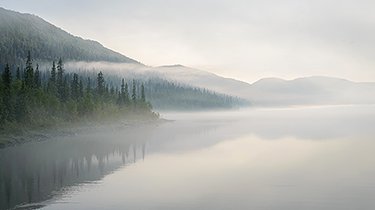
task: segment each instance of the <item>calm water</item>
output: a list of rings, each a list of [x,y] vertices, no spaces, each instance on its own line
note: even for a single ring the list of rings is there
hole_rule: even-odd
[[[84,134],[57,138],[47,142],[27,144],[12,148],[0,150],[0,209],[14,208],[75,209],[198,209],[206,210],[217,209],[294,210],[346,210],[375,210],[375,106],[342,106],[340,107],[326,107],[283,109],[255,109],[231,112],[187,113],[164,113],[163,117],[174,121],[156,125],[146,125],[135,127],[113,126],[107,129],[94,129]]]

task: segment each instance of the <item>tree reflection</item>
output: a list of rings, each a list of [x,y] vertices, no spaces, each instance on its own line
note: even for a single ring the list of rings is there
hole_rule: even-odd
[[[121,139],[111,139],[116,142],[107,143],[109,141],[100,140],[68,138],[63,140],[23,145],[17,147],[2,149],[0,155],[0,209],[6,209],[15,207],[21,205],[33,203],[39,203],[48,199],[66,187],[77,185],[102,179],[106,175],[119,168],[125,165],[135,163],[137,158],[144,159],[146,142],[138,139],[124,141]],[[139,158],[136,154],[142,154]]]

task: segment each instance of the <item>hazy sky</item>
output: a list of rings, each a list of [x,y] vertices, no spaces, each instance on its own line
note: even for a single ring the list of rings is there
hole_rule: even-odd
[[[10,9],[35,14],[73,34],[98,41],[108,47],[149,65],[181,64],[206,70],[225,76],[252,82],[262,77],[279,77],[288,79],[302,76],[321,75],[341,77],[357,81],[375,81],[375,1],[371,0],[211,0],[67,0],[0,0],[0,6]]]

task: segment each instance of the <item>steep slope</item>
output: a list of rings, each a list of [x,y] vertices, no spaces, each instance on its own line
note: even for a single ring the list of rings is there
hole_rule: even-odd
[[[21,13],[4,9],[0,7],[0,63],[17,63],[23,60],[26,56],[29,49],[32,53],[33,57],[39,60],[46,60],[51,61],[61,57],[65,60],[94,61],[122,62],[131,63],[138,63],[138,62],[121,54],[104,47],[98,42],[90,40],[85,40],[79,37],[74,36],[34,15]]]

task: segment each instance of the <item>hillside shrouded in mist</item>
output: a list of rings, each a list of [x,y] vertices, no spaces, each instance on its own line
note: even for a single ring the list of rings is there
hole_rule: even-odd
[[[36,59],[45,61],[56,60],[61,57],[66,60],[89,61],[108,61],[115,62],[138,63],[138,62],[125,56],[104,47],[98,42],[90,40],[86,40],[76,36],[74,36],[51,24],[39,17],[34,15],[20,13],[4,9],[0,7],[0,49],[1,53],[0,60],[1,64],[24,61],[27,55],[27,51],[31,51]]]
[[[227,0],[132,1],[128,0],[40,0],[26,1],[2,0],[0,4],[0,210],[27,209],[66,210],[101,209],[186,210],[375,210],[375,159],[374,155],[375,85],[375,68],[373,48],[375,43],[373,26],[375,3],[365,0],[324,1],[312,0],[263,1]]]

